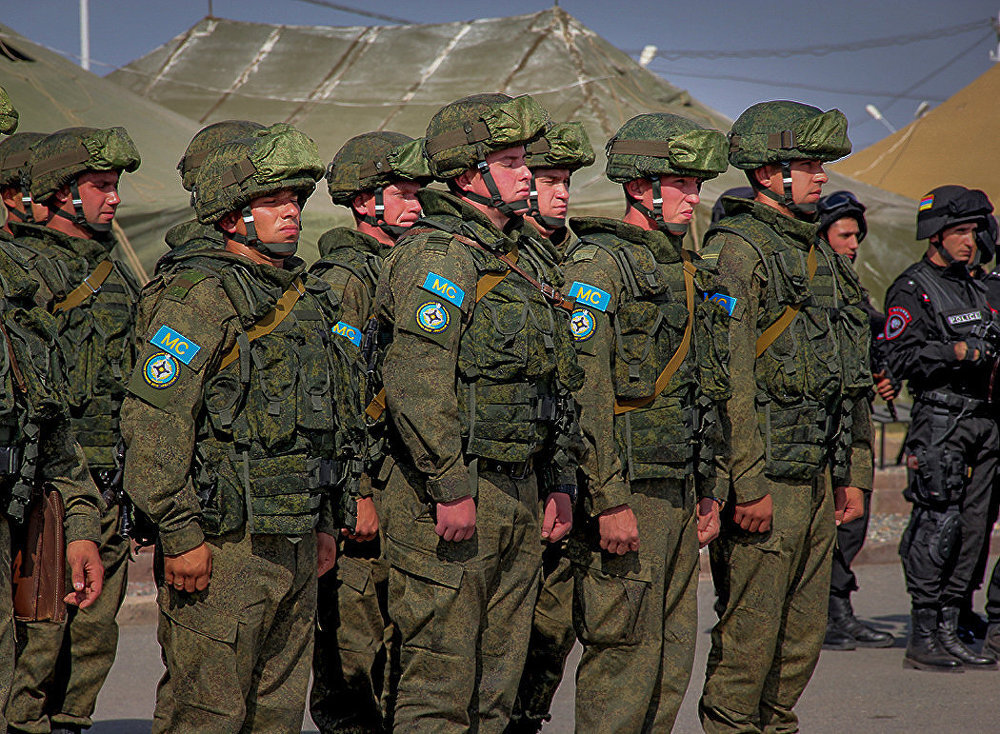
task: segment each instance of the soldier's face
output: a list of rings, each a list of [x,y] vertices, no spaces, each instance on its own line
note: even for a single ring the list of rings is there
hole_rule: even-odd
[[[564,218],[568,212],[570,173],[569,169],[551,168],[545,168],[535,170],[535,183],[539,214],[546,217]]]
[[[974,221],[945,228],[940,234],[940,245],[955,261],[967,263],[971,263],[977,247],[976,238],[977,225]]]
[[[516,146],[487,154],[486,161],[502,199],[506,202],[528,199],[530,192],[531,173],[525,162],[525,150],[523,146]],[[470,190],[483,196],[490,197],[490,193],[481,175],[477,171],[470,181]]]
[[[114,219],[117,207],[121,201],[118,191],[119,173],[115,171],[87,171],[80,175],[77,181],[84,215],[88,222],[96,224],[110,224]]]
[[[817,160],[794,160],[790,165],[792,181],[792,197],[795,204],[815,204],[822,195],[822,186],[828,182],[828,177],[824,170],[822,162]],[[779,197],[784,195],[784,186],[782,168],[777,164],[769,164],[758,170],[763,171],[763,177],[758,177],[759,182]]]
[[[702,182],[700,178],[685,176],[665,175],[660,177],[662,202],[662,214],[665,222],[673,224],[689,224],[694,214],[694,209],[700,200],[700,190]],[[646,206],[652,206],[652,188],[650,185],[650,202]]]
[[[301,211],[297,192],[291,189],[280,190],[251,200],[251,209],[258,239],[263,243],[272,244],[288,244],[293,245],[298,242],[300,231],[300,215]],[[236,230],[239,234],[246,235],[246,227],[241,217],[236,220]],[[290,252],[295,248],[289,248]]]
[[[383,199],[384,207],[383,218],[387,225],[409,227],[416,223],[421,214],[421,207],[416,195],[420,188],[418,183],[402,181],[387,185],[383,189]],[[358,196],[357,207],[361,213],[376,217],[376,203],[374,193],[370,192]]]
[[[856,256],[859,244],[858,238],[860,230],[857,220],[852,217],[846,217],[833,222],[827,229],[825,237],[833,250],[839,254],[847,256],[853,261]]]

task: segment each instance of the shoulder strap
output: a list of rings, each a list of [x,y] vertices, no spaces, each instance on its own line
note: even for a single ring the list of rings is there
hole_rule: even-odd
[[[296,278],[279,299],[272,310],[267,313],[246,332],[246,337],[248,343],[270,333],[285,319],[304,292],[301,278]],[[221,371],[239,357],[240,349],[238,341],[223,355],[219,369]]]
[[[800,311],[800,305],[786,306],[785,310],[778,319],[769,326],[757,339],[755,349],[756,357],[760,357],[790,325]],[[808,253],[807,260],[808,281],[811,282],[817,270],[818,264],[815,245],[812,245]]]
[[[614,414],[619,415],[651,404],[663,391],[686,357],[690,348],[694,317],[694,279],[695,267],[691,261],[690,252],[681,248],[686,304],[689,314],[681,342],[669,361],[657,378],[653,395],[647,397],[621,401],[615,400],[614,407]]]
[[[99,291],[104,282],[113,269],[113,264],[110,258],[104,260],[74,289],[61,301],[54,304],[52,308],[53,312],[67,311],[80,305],[88,298]]]

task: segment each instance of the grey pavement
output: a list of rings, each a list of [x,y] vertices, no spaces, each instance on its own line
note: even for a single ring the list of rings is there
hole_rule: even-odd
[[[1000,730],[1000,672],[970,672],[959,675],[928,673],[902,669],[902,658],[908,619],[908,601],[899,564],[867,564],[855,568],[862,589],[853,596],[857,615],[898,636],[895,648],[846,652],[824,651],[812,680],[797,708],[802,731],[812,734],[841,734],[848,732],[904,733],[991,732]],[[149,731],[156,683],[162,671],[153,624],[123,625],[118,658],[98,701],[93,734],[135,734]],[[675,729],[678,734],[698,733],[697,700],[702,685],[711,627],[715,619],[712,609],[713,595],[710,580],[702,575],[699,591],[700,630],[694,674]],[[543,730],[543,734],[567,734],[573,731],[573,682],[571,676],[557,692],[552,720]],[[570,660],[570,670],[574,669],[580,652],[578,647]],[[316,731],[306,718],[304,731]],[[982,609],[982,595],[978,596],[976,607]]]

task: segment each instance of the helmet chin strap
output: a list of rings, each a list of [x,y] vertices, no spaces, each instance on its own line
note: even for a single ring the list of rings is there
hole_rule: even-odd
[[[391,225],[387,223],[384,217],[385,208],[384,203],[384,188],[380,186],[374,190],[375,208],[375,215],[364,214],[360,216],[361,221],[373,226],[377,227],[395,240],[400,237],[408,231],[409,227],[398,225]]]
[[[496,209],[510,218],[521,217],[529,213],[531,205],[527,199],[520,199],[510,202],[504,201],[488,165],[484,159],[480,159],[477,163],[477,168],[491,196],[488,198],[468,190],[457,190],[458,195],[471,201]],[[454,178],[448,183],[454,192],[456,188],[453,184]]]
[[[684,236],[688,231],[690,223],[676,223],[668,222],[664,219],[662,211],[663,199],[660,177],[649,177],[653,190],[652,209],[648,208],[638,199],[631,195],[624,186],[625,194],[631,206],[656,223],[657,229],[666,233],[677,236]]]
[[[248,203],[241,211],[241,217],[245,225],[247,235],[236,233],[225,233],[228,238],[246,246],[260,251],[268,256],[285,257],[292,255],[297,251],[298,241],[291,243],[265,243],[260,240],[257,234],[252,209]]]
[[[980,264],[981,254],[977,246],[972,262],[962,262],[953,257],[943,246],[943,241],[939,238],[938,243],[932,243],[941,257],[945,262],[947,267],[959,266],[970,272]]]
[[[784,160],[779,163],[781,164],[783,189],[780,197],[769,189],[762,187],[758,184],[754,186],[757,191],[766,197],[785,207],[798,218],[808,222],[815,222],[818,214],[817,203],[795,203],[793,195],[792,184],[791,161]],[[756,179],[751,179],[753,183]]]
[[[531,190],[529,196],[530,207],[524,216],[529,216],[546,228],[554,231],[566,227],[566,217],[554,217],[541,215],[538,204],[538,196],[535,172],[532,170]]]
[[[23,212],[10,207],[7,208],[7,213],[9,217],[14,219],[23,223],[34,223],[34,219],[32,211],[32,200],[27,186],[22,182],[20,188],[22,193],[21,198]]]

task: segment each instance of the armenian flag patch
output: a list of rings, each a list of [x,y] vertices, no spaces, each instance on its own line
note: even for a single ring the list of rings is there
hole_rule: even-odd
[[[932,208],[934,200],[934,194],[929,194],[920,200],[919,207],[919,211],[924,211]]]

